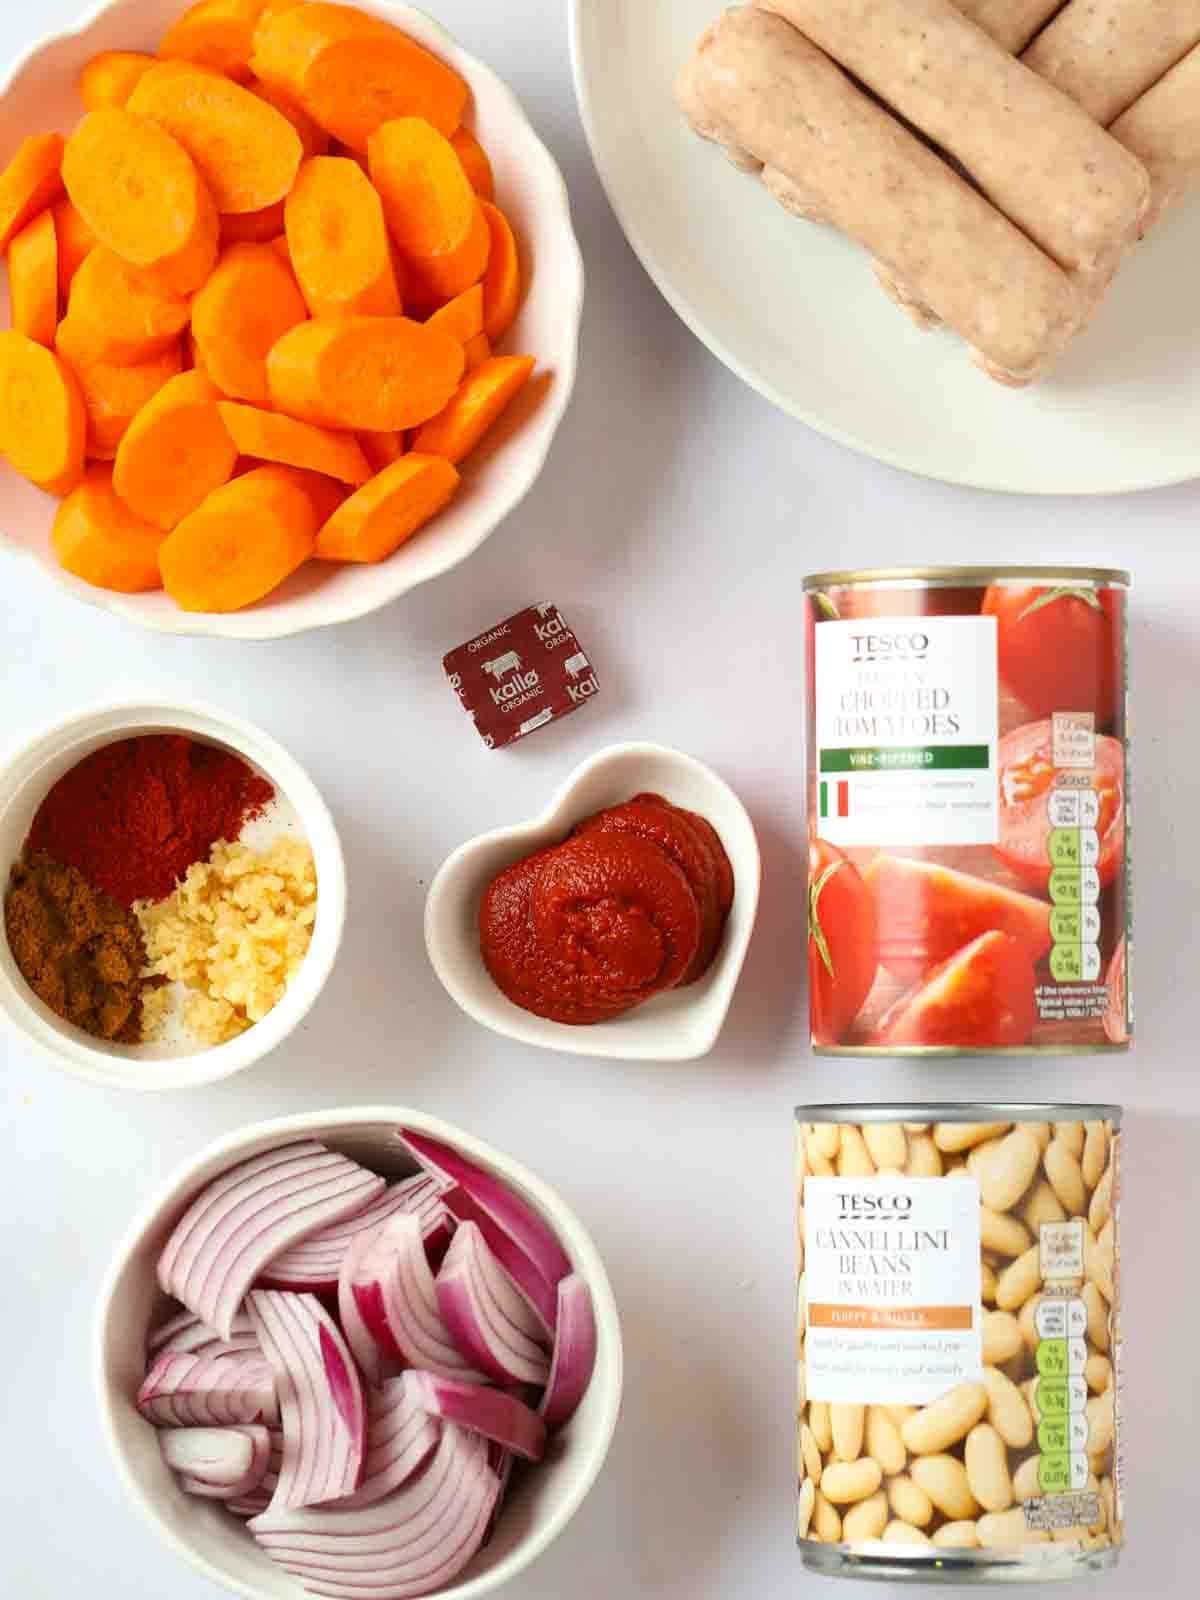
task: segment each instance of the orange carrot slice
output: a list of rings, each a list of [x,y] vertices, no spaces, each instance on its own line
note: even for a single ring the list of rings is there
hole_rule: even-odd
[[[498,343],[513,325],[520,307],[523,286],[519,252],[513,230],[504,213],[490,203],[482,202],[482,208],[491,236],[491,248],[487,270],[483,281],[484,301],[484,330],[493,344]]]
[[[56,228],[60,293],[65,303],[76,272],[98,243],[94,234],[70,200],[65,198],[56,203],[52,209]]]
[[[163,62],[145,75],[129,99],[128,111],[163,128],[187,150],[209,188],[220,212],[239,214],[259,211],[285,199],[294,184],[304,154],[300,136],[293,124],[271,104],[237,84],[209,70],[178,62]]]
[[[465,364],[462,347],[447,334],[404,318],[357,318],[318,319],[291,329],[272,350],[266,364],[273,407],[316,425],[372,432],[395,431],[417,425],[444,408],[461,379]]]
[[[427,121],[412,117],[396,119],[384,125],[369,141],[370,176],[381,197],[389,227],[405,264],[407,289],[414,303],[422,307],[440,306],[484,277],[492,240],[477,197],[451,143]]]
[[[9,164],[0,175],[0,252],[7,250],[12,238],[40,213],[60,198],[63,191],[62,174],[64,142],[59,134],[30,136],[24,140]]]
[[[200,0],[187,9],[168,31],[160,44],[159,55],[165,60],[176,59],[203,65],[237,80],[244,80],[250,76],[248,64],[253,47],[254,32],[264,9],[265,0]]]
[[[451,142],[475,191],[480,198],[494,202],[495,194],[494,174],[488,155],[474,134],[467,128],[461,127],[451,136]]]
[[[414,439],[413,448],[416,453],[443,457],[457,465],[469,455],[529,381],[535,366],[533,357],[492,357],[467,376],[444,411],[422,426]]]
[[[264,461],[302,468],[357,487],[370,480],[372,470],[365,453],[352,435],[326,430],[277,413],[230,402],[221,402],[217,408],[241,455]]]
[[[87,347],[96,360],[118,365],[129,365],[147,361],[171,348],[191,318],[190,300],[172,295],[154,279],[136,271],[106,246],[99,246],[90,253],[74,277],[68,308],[78,349]]]
[[[113,489],[111,468],[104,464],[90,467],[80,485],[64,500],[58,511],[51,535],[52,546],[62,568],[94,587],[121,593],[138,593],[161,589],[162,584],[157,555],[165,536],[162,530],[138,518],[124,503]]]
[[[456,469],[443,458],[409,454],[387,468],[346,501],[319,532],[315,553],[320,560],[374,563],[387,558],[446,506],[457,491],[460,480]]]
[[[361,432],[357,437],[361,448],[373,471],[378,473],[402,458],[406,449],[406,436],[404,432]]]
[[[13,328],[38,343],[53,350],[58,323],[59,295],[58,244],[53,212],[45,211],[15,236],[9,248],[8,260]]]
[[[311,475],[288,467],[274,465],[258,468],[218,489],[170,534],[159,551],[160,568],[166,589],[185,611],[226,613],[242,609],[266,597],[311,557],[328,502]]]
[[[469,341],[464,347],[464,352],[466,360],[466,370],[469,374],[493,356],[491,343],[486,334],[482,332]]]
[[[80,77],[78,88],[80,98],[85,110],[90,111],[112,106],[123,108],[143,76],[158,63],[156,57],[147,53],[123,51],[106,51],[95,56],[86,64]]]
[[[270,404],[266,358],[286,332],[307,320],[307,309],[290,267],[270,244],[237,244],[226,251],[211,277],[195,298],[192,309],[192,327],[203,366],[226,396],[262,406]]]
[[[286,203],[286,231],[291,260],[304,297],[313,316],[353,315],[400,316],[402,306],[382,204],[372,184],[354,161],[332,157],[317,157],[305,164]]]
[[[181,370],[182,356],[178,342],[162,354],[147,362],[125,367],[99,361],[90,353],[86,339],[78,339],[69,316],[59,325],[56,351],[70,368],[79,384],[87,415],[87,454],[93,459],[112,460],[136,414]]]
[[[222,250],[235,243],[270,243],[283,237],[285,226],[285,204],[281,202],[260,211],[242,214],[227,214],[221,217],[221,242]]]
[[[165,130],[116,107],[89,113],[68,142],[63,161],[63,175],[70,198],[97,238],[130,264],[150,271],[175,293],[188,295],[206,280],[216,260],[220,223],[214,200],[189,154]]]
[[[292,124],[301,140],[304,160],[328,154],[331,143],[330,135],[287,93],[275,86],[269,85],[257,79],[253,79],[248,86],[251,92],[271,105]]]
[[[424,117],[447,136],[458,128],[470,94],[462,77],[392,25],[345,5],[303,4],[274,15],[257,32],[252,66],[257,76],[291,94],[322,127],[353,150],[365,152],[370,135],[391,119],[412,116]]]
[[[0,332],[0,451],[16,471],[50,494],[68,494],[80,480],[83,471],[87,428],[87,417],[82,395],[73,374],[57,355],[18,332]]]
[[[476,284],[443,306],[428,319],[428,324],[448,333],[465,346],[483,332],[484,312],[483,288],[481,284]]]
[[[118,494],[137,515],[167,531],[202,504],[208,495],[231,478],[239,455],[216,407],[222,395],[203,371],[188,371],[170,380],[136,416],[117,450],[113,481]]]

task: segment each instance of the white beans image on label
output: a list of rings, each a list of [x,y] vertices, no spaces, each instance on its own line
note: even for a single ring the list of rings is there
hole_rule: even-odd
[[[840,1107],[798,1111],[799,1234],[804,1268],[798,1334],[803,1390],[798,1427],[804,1564],[825,1573],[984,1580],[1013,1575],[1014,1561],[1042,1580],[1114,1565],[1124,1540],[1120,1456],[1120,1111],[1114,1107]]]

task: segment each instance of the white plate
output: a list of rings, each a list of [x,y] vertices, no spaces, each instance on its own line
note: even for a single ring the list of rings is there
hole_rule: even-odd
[[[1196,317],[1195,262],[1200,253],[1200,194],[1169,218],[1127,264],[1096,320],[1049,381],[1025,391],[1008,391],[990,382],[970,364],[961,342],[950,333],[920,333],[879,291],[864,252],[827,229],[790,218],[754,180],[732,168],[717,148],[691,135],[672,99],[672,83],[694,40],[721,10],[721,0],[571,0],[574,65],[582,114],[602,181],[634,250],[672,307],[718,357],[774,404],[827,435],[898,467],[953,482],[1025,493],[1107,493],[1174,483],[1200,475],[1200,318]]]

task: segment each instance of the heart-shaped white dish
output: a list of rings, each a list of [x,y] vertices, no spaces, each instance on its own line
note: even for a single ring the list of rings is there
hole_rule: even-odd
[[[647,743],[625,743],[604,749],[575,770],[539,818],[477,837],[456,850],[439,871],[428,893],[425,922],[427,948],[434,970],[453,999],[473,1019],[496,1032],[528,1044],[565,1053],[634,1060],[694,1060],[709,1053],[720,1037],[744,963],[757,916],[761,878],[761,857],[755,830],[745,807],[725,782],[701,762],[671,749]],[[540,848],[565,838],[575,824],[599,810],[625,802],[642,792],[653,792],[708,819],[720,835],[735,872],[736,894],[722,946],[708,975],[697,984],[664,994],[616,1020],[584,1027],[559,1024],[522,1011],[502,994],[487,971],[480,952],[477,915],[486,886],[506,867]]]

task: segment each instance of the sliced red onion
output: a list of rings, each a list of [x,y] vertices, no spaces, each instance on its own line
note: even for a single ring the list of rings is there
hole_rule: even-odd
[[[248,1493],[225,1503],[225,1507],[231,1514],[247,1519],[260,1515],[270,1506],[277,1488],[282,1464],[283,1440],[282,1428],[268,1429],[270,1437],[270,1455],[267,1469],[259,1485]]]
[[[431,1415],[479,1434],[492,1443],[529,1461],[541,1461],[546,1445],[546,1426],[541,1417],[513,1396],[499,1390],[439,1377],[427,1371],[406,1374],[417,1402]]]
[[[268,1262],[308,1237],[367,1208],[385,1188],[385,1180],[314,1141],[305,1141],[273,1150],[231,1169],[209,1185],[185,1213],[164,1249],[158,1268],[160,1285],[228,1340],[237,1311],[254,1281]]]
[[[571,1273],[573,1267],[552,1229],[529,1205],[518,1197],[507,1185],[449,1147],[415,1131],[404,1128],[398,1137],[424,1170],[453,1187],[445,1192],[445,1203],[460,1220],[477,1222],[495,1256],[545,1320],[548,1333],[553,1331],[556,1308],[555,1288],[560,1280]]]
[[[436,1281],[439,1311],[458,1348],[472,1365],[501,1384],[524,1382],[544,1387],[549,1376],[550,1358],[539,1342],[542,1335],[541,1321],[497,1261],[476,1224],[468,1222],[460,1224]]]
[[[401,1489],[372,1506],[352,1510],[335,1506],[297,1511],[272,1508],[249,1525],[267,1555],[302,1581],[310,1592],[337,1600],[412,1600],[447,1586],[462,1572],[478,1552],[488,1528],[500,1486],[487,1461],[487,1445],[480,1436],[448,1426],[427,1469]]]
[[[482,1384],[486,1380],[461,1355],[440,1316],[434,1277],[427,1258],[421,1221],[415,1216],[399,1215],[387,1222],[369,1238],[351,1249],[339,1288],[339,1305],[352,1347],[356,1349],[369,1337],[379,1349],[368,1370],[376,1371],[389,1364],[425,1368],[440,1375]]]
[[[386,1383],[369,1398],[368,1450],[360,1489],[339,1504],[349,1509],[374,1505],[408,1482],[430,1459],[441,1439],[442,1427],[421,1402],[423,1397],[413,1372]]]
[[[366,1412],[361,1381],[342,1334],[315,1296],[300,1296],[278,1291],[252,1291],[246,1304],[261,1345],[275,1375],[283,1427],[283,1457],[274,1506],[306,1507],[352,1494],[360,1482],[365,1450]]]
[[[267,1264],[257,1286],[315,1293],[335,1293],[346,1251],[356,1238],[365,1232],[371,1232],[396,1213],[411,1213],[431,1222],[447,1215],[440,1201],[440,1185],[431,1177],[421,1174],[389,1188],[365,1209],[352,1217],[334,1224],[287,1250]]]
[[[247,1315],[240,1311],[235,1318],[229,1340],[224,1340],[193,1313],[185,1310],[151,1334],[148,1340],[148,1351],[152,1356],[159,1353],[204,1354],[231,1353],[238,1351],[254,1351],[258,1349],[257,1340]]]
[[[241,1427],[163,1430],[160,1439],[163,1455],[168,1465],[182,1477],[182,1486],[188,1493],[205,1498],[233,1500],[250,1493],[260,1485],[268,1469],[271,1450],[271,1433],[264,1425],[250,1425]]]
[[[205,1356],[165,1353],[155,1358],[137,1396],[137,1408],[147,1420],[165,1428],[215,1427],[277,1422],[279,1413],[274,1380],[270,1366],[261,1353],[237,1352]]]
[[[547,1387],[540,1409],[548,1428],[554,1430],[563,1427],[575,1413],[589,1386],[594,1369],[597,1350],[597,1337],[591,1293],[581,1276],[573,1275],[560,1282],[556,1343]]]
[[[495,1534],[499,1519],[509,1492],[517,1458],[510,1452],[492,1443],[489,1449],[489,1465],[497,1477],[499,1486],[498,1493],[484,1541],[484,1546],[490,1543]]]

